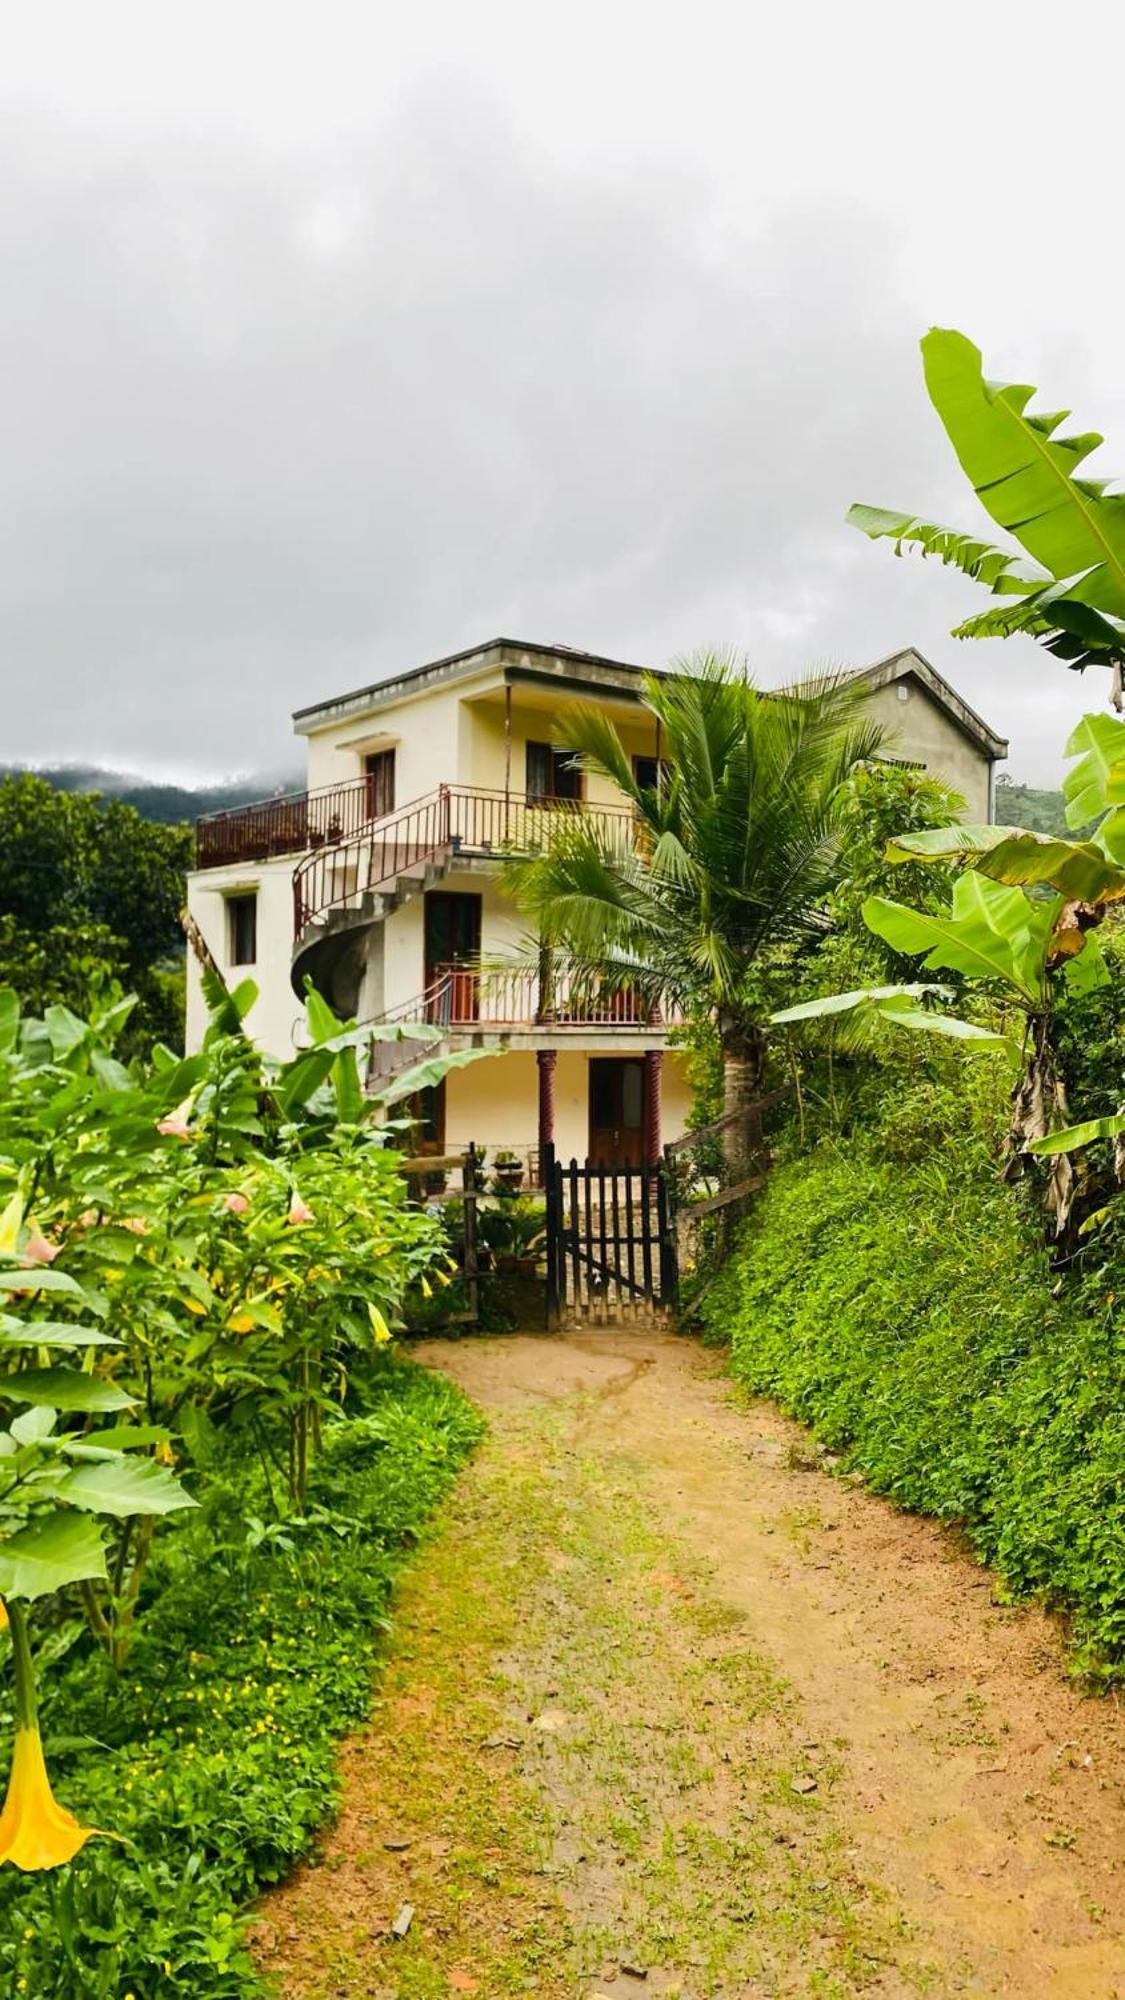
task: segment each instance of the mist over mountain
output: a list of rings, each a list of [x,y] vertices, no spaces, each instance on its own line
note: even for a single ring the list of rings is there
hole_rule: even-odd
[[[38,766],[0,764],[0,779],[31,771],[62,792],[95,793],[133,807],[147,819],[166,824],[191,821],[207,813],[228,809],[302,788],[303,778],[299,769],[266,771],[193,786],[177,785],[102,766],[77,764]]]

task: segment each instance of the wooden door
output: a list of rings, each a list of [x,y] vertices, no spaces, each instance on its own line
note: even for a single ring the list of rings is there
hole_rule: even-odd
[[[641,1058],[591,1058],[589,1062],[589,1128],[588,1159],[592,1165],[623,1165],[639,1168],[644,1162],[645,1065]]]
[[[431,891],[425,897],[424,979],[426,992],[430,991],[440,968],[456,965],[467,969],[454,977],[454,990],[446,1006],[455,1009],[449,1016],[455,1020],[476,1020],[478,1008],[477,971],[480,956],[482,899],[480,893]]]

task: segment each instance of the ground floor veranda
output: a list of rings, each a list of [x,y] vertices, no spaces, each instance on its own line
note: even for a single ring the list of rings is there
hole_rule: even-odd
[[[419,1149],[452,1154],[473,1145],[494,1163],[499,1153],[514,1153],[524,1165],[526,1184],[537,1185],[539,1160],[544,1144],[553,1142],[558,1158],[637,1167],[658,1161],[664,1145],[688,1129],[690,1095],[684,1072],[684,1051],[659,1047],[620,1047],[607,1037],[585,1047],[510,1047],[477,1063],[451,1072],[420,1108]]]

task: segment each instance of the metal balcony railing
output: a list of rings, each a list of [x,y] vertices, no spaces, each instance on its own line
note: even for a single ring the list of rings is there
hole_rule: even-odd
[[[372,782],[364,777],[307,792],[289,794],[204,816],[196,823],[196,864],[202,868],[265,860],[327,846],[335,846],[355,835],[375,818]]]
[[[352,837],[310,853],[294,872],[294,935],[299,938],[307,926],[337,909],[359,906],[367,895],[387,892],[402,875],[438,859],[506,857],[531,854],[549,847],[567,821],[596,826],[603,838],[625,847],[633,845],[636,825],[631,807],[589,806],[577,801],[529,798],[476,787],[448,785],[364,827]]]
[[[491,968],[460,961],[439,966],[425,991],[378,1016],[380,1024],[426,1024],[448,1030],[541,1028],[554,1030],[663,1027],[677,1024],[683,1018],[678,1008],[654,1010],[638,993],[627,988],[609,988],[566,960],[553,959],[546,977],[538,967]]]

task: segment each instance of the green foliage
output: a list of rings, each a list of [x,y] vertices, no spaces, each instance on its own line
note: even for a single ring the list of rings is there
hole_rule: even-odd
[[[125,1675],[119,1677],[70,1623],[43,1642],[60,1660],[48,1676],[43,1715],[48,1750],[63,1798],[92,1824],[115,1828],[132,1844],[92,1842],[56,1882],[0,1870],[0,1991],[48,2000],[178,2000],[250,2000],[266,1990],[253,1971],[237,1913],[260,1888],[281,1878],[307,1846],[336,1799],[335,1739],[365,1715],[393,1577],[480,1431],[480,1423],[450,1384],[389,1357],[364,1363],[352,1387],[349,1413],[329,1426],[304,1513],[270,1528],[263,1475],[226,1446],[214,1469],[203,1507],[169,1532],[150,1570],[144,1620]]]
[[[25,774],[0,780],[0,979],[14,987],[31,1013],[59,1001],[81,1012],[115,981],[134,990],[139,1000],[124,1050],[146,1050],[155,1038],[178,1043],[182,1033],[182,989],[177,971],[184,952],[179,917],[193,846],[189,827],[154,825],[128,804],[58,791],[40,777]]]
[[[856,766],[877,752],[881,732],[861,716],[861,691],[845,679],[821,678],[782,694],[760,692],[733,662],[706,657],[674,675],[646,679],[644,699],[660,722],[666,775],[657,789],[641,787],[615,726],[600,709],[579,705],[567,723],[569,739],[587,767],[613,782],[633,807],[642,838],[630,841],[584,817],[561,818],[553,848],[538,860],[511,866],[511,881],[544,937],[565,947],[591,977],[632,986],[655,999],[739,1015],[745,1008],[749,972],[777,941],[821,934],[824,902],[837,877],[843,785]]]
[[[989,382],[984,376],[980,351],[960,332],[933,327],[921,342],[928,392],[981,506],[1031,559],[912,515],[857,504],[848,519],[872,538],[915,545],[984,584],[1002,602],[956,628],[955,637],[990,637],[1028,631],[1071,667],[1120,662],[1125,651],[1125,496],[1108,490],[1106,481],[1079,476],[1079,468],[1102,441],[1098,433],[1056,436],[1068,412],[1028,413],[1031,386]]]
[[[1000,822],[1032,831],[1060,835],[1068,831],[1065,800],[1061,792],[1032,787],[1016,781],[1002,773],[996,778],[996,816]]]
[[[925,1085],[911,1096],[893,1095],[881,1124],[843,1147],[828,1146],[776,1171],[739,1249],[705,1296],[704,1312],[711,1337],[731,1340],[733,1373],[751,1390],[775,1397],[898,1504],[963,1524],[979,1557],[995,1566],[1014,1595],[1040,1594],[1070,1612],[1079,1665],[1107,1679],[1125,1678],[1125,1492],[1122,1487],[1125,1333],[1121,1313],[1123,1244],[1104,1245],[1096,1268],[1060,1294],[1033,1217],[1020,1193],[998,1182],[992,1155],[997,1105],[966,1089]]]

